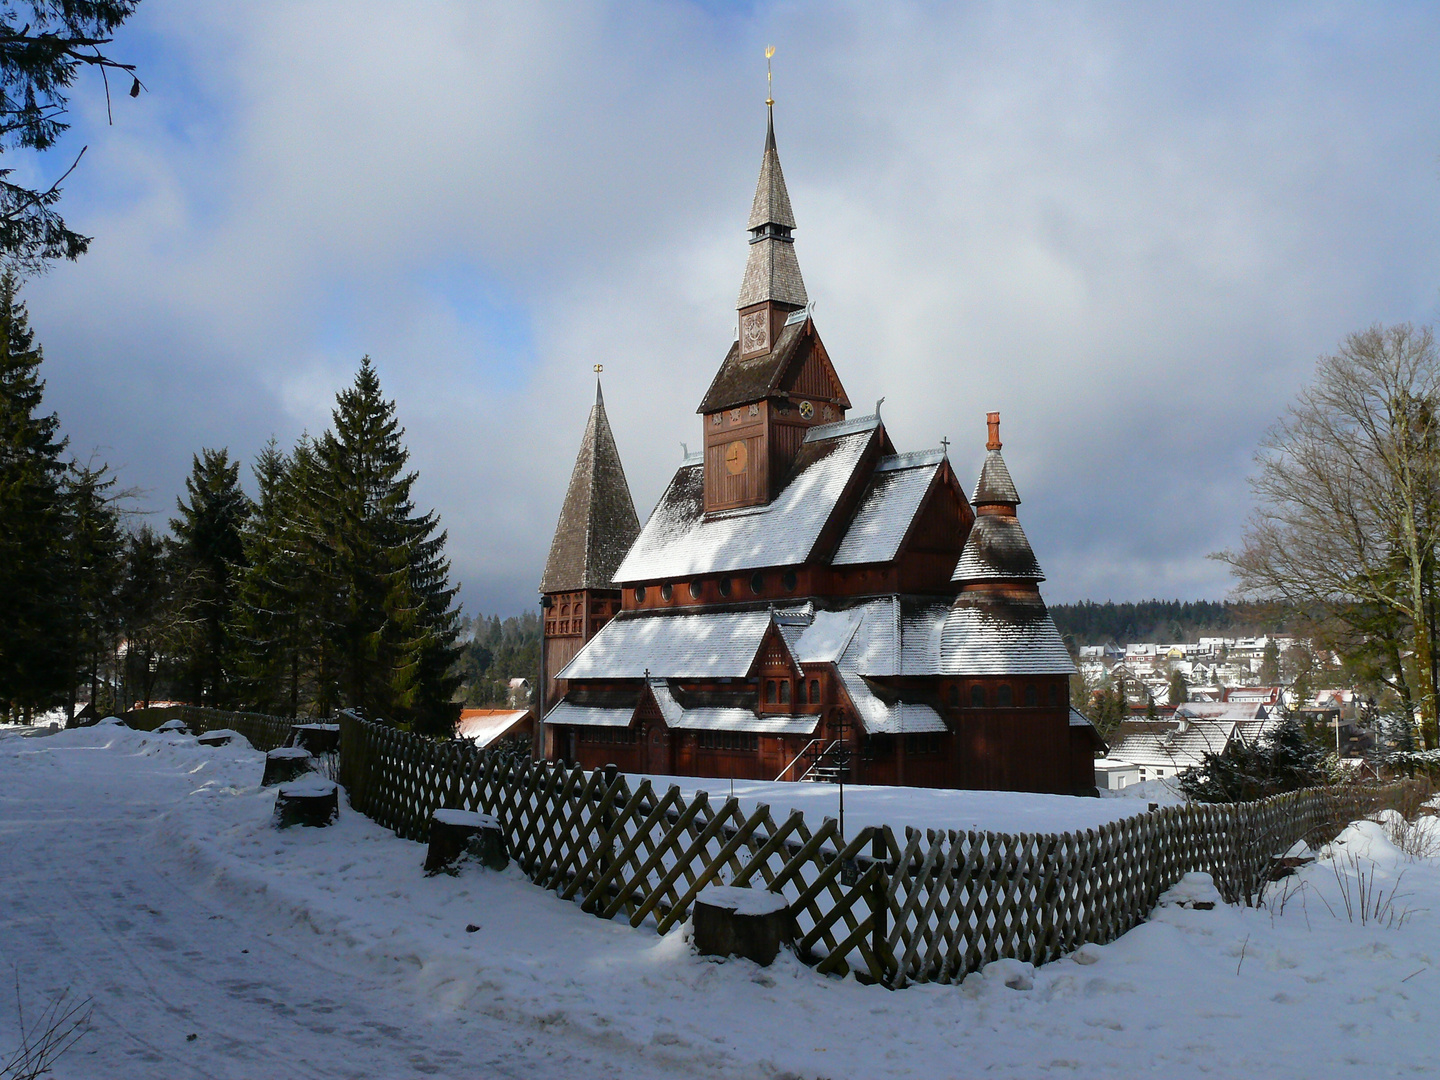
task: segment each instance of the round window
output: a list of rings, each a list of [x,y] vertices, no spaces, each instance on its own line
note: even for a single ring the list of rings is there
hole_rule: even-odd
[[[782,585],[786,592],[792,592],[796,589],[798,582],[798,578],[796,572],[792,571],[785,571],[782,577]]]
[[[765,579],[764,574],[760,572],[755,572],[750,579],[750,586],[752,593],[758,595],[763,592],[765,584]]]
[[[671,584],[667,583],[660,586],[660,595],[661,599],[666,601],[670,600],[673,592]]]
[[[646,590],[644,586],[634,588],[634,595],[636,603],[643,603],[646,598]]]
[[[722,597],[730,597],[732,590],[732,583],[730,578],[721,578],[718,583],[719,592]]]
[[[702,592],[702,586],[700,581],[690,581],[688,588],[689,594],[692,599],[699,599]]]

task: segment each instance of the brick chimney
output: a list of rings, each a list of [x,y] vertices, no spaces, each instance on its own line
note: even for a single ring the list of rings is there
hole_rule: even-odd
[[[989,433],[986,449],[992,451],[1001,449],[1002,445],[999,434],[1000,412],[987,412],[987,421]]]

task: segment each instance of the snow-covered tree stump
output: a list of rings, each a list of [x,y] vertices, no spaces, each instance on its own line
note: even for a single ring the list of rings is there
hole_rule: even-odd
[[[317,777],[309,777],[298,781],[281,786],[277,794],[274,816],[275,826],[282,829],[297,825],[320,827],[330,826],[338,816],[338,787],[335,782]]]
[[[297,747],[286,747],[269,751],[266,756],[265,768],[262,780],[262,786],[269,786],[298,779],[311,770],[313,759],[310,751]]]
[[[185,734],[191,733],[188,725],[182,720],[178,718],[167,721],[154,729],[158,732]]]
[[[290,741],[293,746],[303,748],[317,756],[339,750],[340,728],[338,724],[316,723],[292,724],[292,737]]]
[[[427,874],[434,874],[452,865],[463,855],[469,854],[492,870],[502,870],[509,864],[503,832],[496,818],[491,815],[455,809],[440,809],[432,813],[429,844],[424,868]]]
[[[239,733],[231,729],[217,729],[203,733],[197,737],[197,741],[200,745],[216,747],[222,747],[231,743],[234,739],[239,738]]]
[[[702,955],[746,957],[763,966],[771,965],[783,944],[793,942],[795,921],[783,896],[768,891],[743,887],[711,885],[705,888],[697,895],[692,913],[695,946]]]

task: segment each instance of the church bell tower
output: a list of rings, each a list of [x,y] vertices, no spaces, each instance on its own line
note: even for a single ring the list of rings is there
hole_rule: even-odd
[[[704,427],[704,509],[709,513],[768,503],[777,493],[811,426],[841,420],[850,405],[809,316],[807,294],[794,248],[793,233],[796,225],[776,145],[772,101],[767,99],[767,132],[760,173],[748,223],[749,251],[737,303],[737,338],[699,408]]]

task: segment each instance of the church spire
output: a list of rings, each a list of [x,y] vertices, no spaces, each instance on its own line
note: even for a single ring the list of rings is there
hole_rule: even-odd
[[[598,374],[596,395],[578,453],[539,589],[543,593],[610,588],[613,575],[639,532],[639,522],[604,405]]]
[[[747,228],[750,232],[750,250],[737,304],[741,310],[766,302],[796,307],[804,306],[808,299],[793,245],[792,232],[796,226],[775,142],[773,116],[773,101],[767,101],[767,133],[761,168]]]

